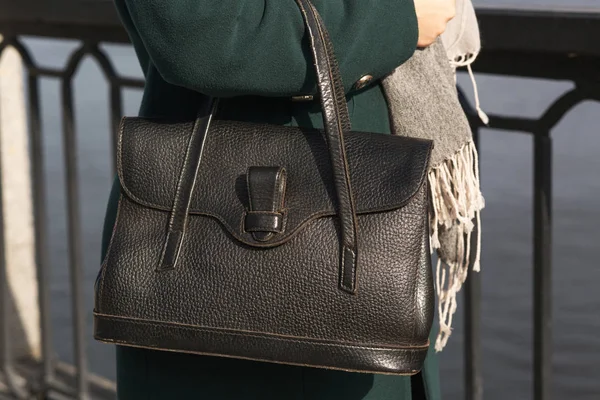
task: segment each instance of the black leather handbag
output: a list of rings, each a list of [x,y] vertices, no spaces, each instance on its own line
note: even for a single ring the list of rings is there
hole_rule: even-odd
[[[414,374],[421,370],[428,349],[434,300],[429,244],[427,170],[432,143],[428,141],[380,134],[352,132],[339,72],[328,35],[318,13],[308,0],[298,0],[311,42],[325,122],[325,131],[217,120],[210,115],[191,122],[176,123],[144,118],[123,118],[118,145],[118,173],[121,189],[117,220],[96,287],[93,334],[99,341],[137,347],[371,373]]]

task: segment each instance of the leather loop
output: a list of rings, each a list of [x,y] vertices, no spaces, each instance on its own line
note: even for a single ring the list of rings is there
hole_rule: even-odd
[[[247,174],[247,188],[249,199],[249,207],[251,211],[280,211],[283,207],[286,183],[286,176],[285,169],[280,167],[249,167]]]
[[[270,240],[275,234],[283,233],[283,219],[284,217],[282,213],[274,212],[253,212],[251,211],[246,214],[244,226],[244,231],[251,232],[256,240],[262,242]]]
[[[265,242],[273,238],[274,234],[283,232],[283,211],[286,182],[286,176],[285,169],[280,167],[249,167],[247,174],[247,188],[249,200],[249,211],[246,216],[243,229],[246,232],[252,232],[254,239],[261,242]]]

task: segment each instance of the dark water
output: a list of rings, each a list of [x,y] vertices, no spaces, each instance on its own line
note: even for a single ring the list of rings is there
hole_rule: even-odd
[[[600,220],[600,157],[599,103],[585,102],[573,109],[554,131],[554,178],[554,292],[555,338],[554,386],[556,399],[600,400],[600,318],[599,269],[596,255]],[[495,400],[531,398],[532,336],[532,206],[532,141],[529,135],[488,130],[482,133],[482,177],[487,203],[484,216],[483,257],[483,295],[484,379],[486,398]],[[75,85],[81,207],[83,224],[87,309],[91,310],[93,281],[99,264],[102,220],[111,182],[108,101],[108,88],[95,62],[87,59],[79,70]],[[43,122],[46,145],[46,168],[50,214],[52,273],[51,285],[55,347],[62,359],[72,360],[69,276],[66,268],[64,175],[59,100],[59,82],[47,78],[43,83]],[[489,113],[530,117],[539,116],[557,98],[573,86],[569,83],[478,76],[483,108]],[[460,307],[453,336],[448,347],[441,355],[443,388],[447,399],[458,399],[462,394],[463,367],[462,355],[463,347],[462,314]],[[72,42],[29,40],[28,44],[41,64],[51,66],[64,65],[67,56],[76,44]],[[114,355],[112,347],[93,343],[89,335],[90,368],[103,375],[114,379]],[[132,49],[122,46],[106,46],[119,72],[131,76],[139,76],[140,72]],[[528,0],[529,4],[540,6],[600,6],[599,0]],[[141,92],[125,91],[125,110],[128,115],[136,114]],[[465,90],[470,93],[470,83],[461,76]],[[91,335],[91,311],[88,315]],[[516,0],[503,4],[520,4]],[[482,4],[498,4],[496,0]]]

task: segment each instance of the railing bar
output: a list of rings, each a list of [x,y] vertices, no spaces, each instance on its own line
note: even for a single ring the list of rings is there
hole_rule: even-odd
[[[481,335],[481,274],[472,271],[472,264],[471,264],[465,287],[464,298],[465,296],[465,338],[464,342],[465,360],[465,379],[466,389],[465,391],[467,400],[483,400],[483,391]],[[479,227],[476,225],[471,236],[471,254],[468,256],[472,263],[475,259],[477,247],[477,231]],[[479,141],[479,129],[473,126],[473,135],[476,146],[478,147]]]
[[[38,284],[38,303],[40,318],[42,366],[39,391],[45,394],[53,377],[54,371],[54,354],[53,350],[49,285],[49,267],[47,215],[46,186],[44,174],[44,157],[41,121],[39,90],[39,78],[29,72],[28,82],[29,102],[30,147],[31,155],[31,186],[33,201],[33,206],[35,245],[35,259]]]
[[[141,79],[129,78],[119,77],[115,79],[115,83],[116,83],[121,86],[125,87],[136,88],[141,88],[143,89],[145,85],[145,81]]]
[[[75,364],[77,368],[77,395],[79,400],[88,399],[87,364],[85,333],[85,317],[82,268],[83,264],[81,237],[81,225],[78,194],[77,151],[74,122],[73,96],[71,83],[74,70],[81,57],[74,55],[72,59],[73,63],[68,79],[64,79],[62,83],[64,146],[67,193],[68,234],[69,252],[69,261],[71,285],[71,294],[72,304]]]
[[[465,284],[465,337],[464,341],[465,363],[465,382],[466,388],[465,392],[467,400],[483,400],[483,394],[482,360],[481,341],[481,274],[470,271]],[[470,256],[474,258],[475,254],[477,227],[476,227],[471,238],[471,247],[473,250]]]
[[[98,45],[98,43],[90,42],[85,42],[85,50],[98,61],[105,76],[109,83],[110,91],[110,105],[111,139],[112,171],[114,175],[117,168],[116,147],[117,139],[121,116],[123,112],[121,90],[123,80],[117,74],[109,56]]]
[[[28,72],[32,75],[37,76],[53,77],[60,78],[64,78],[66,74],[65,70],[60,70],[56,69],[40,67],[30,67]]]
[[[505,117],[494,115],[489,116],[490,119],[489,126],[494,129],[519,132],[531,134],[539,129],[539,120],[535,120],[523,118],[515,117]]]
[[[109,104],[110,110],[111,138],[111,146],[110,150],[112,162],[112,168],[113,176],[116,171],[117,167],[116,148],[118,132],[122,113],[122,103],[120,78],[117,74],[109,56],[95,42],[85,42],[85,48],[90,55],[96,58],[105,76],[109,83],[110,91],[110,100]]]
[[[54,394],[58,393],[69,397],[70,398],[77,398],[77,393],[69,385],[57,380],[54,380],[49,387],[49,392],[51,392]]]
[[[33,67],[29,69],[29,73],[36,76],[50,77],[61,78],[65,78],[67,74],[67,70],[62,70],[40,67]],[[145,81],[141,79],[122,77],[115,77],[114,80],[115,83],[123,87],[135,88],[139,88],[143,89],[145,85]]]
[[[565,114],[574,108],[577,104],[586,99],[586,91],[579,86],[576,87],[576,88],[564,94],[551,105],[540,119],[541,128],[548,131],[558,124]]]
[[[464,330],[465,329],[464,349],[465,381],[465,400],[483,400],[483,392],[482,364],[481,345],[481,277],[479,273],[472,272],[472,264],[476,254],[477,246],[477,225],[473,231],[471,237],[469,260],[471,260],[470,270],[465,283],[464,295],[465,303]],[[483,125],[477,114],[460,89],[459,90],[459,99],[464,110],[469,120],[475,146],[479,151],[480,135],[480,129]]]
[[[534,267],[533,271],[534,335],[534,400],[550,400],[552,391],[552,275],[551,263],[552,249],[552,140],[548,132],[539,132],[534,138]]]

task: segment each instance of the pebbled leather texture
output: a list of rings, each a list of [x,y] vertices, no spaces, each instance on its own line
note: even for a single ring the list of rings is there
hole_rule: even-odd
[[[351,132],[333,50],[319,16],[308,0],[296,0],[305,18],[317,68],[325,125],[324,132],[279,126],[222,121],[199,117],[195,123],[126,117],[122,122],[118,145],[118,172],[122,189],[117,219],[95,292],[94,335],[99,341],[139,347],[372,373],[415,374],[421,369],[429,344],[428,338],[433,319],[433,283],[429,248],[427,168],[432,144],[428,141],[386,135]]]
[[[366,356],[359,348],[411,349],[420,346],[408,360],[402,357],[395,360],[396,373],[411,373],[417,370],[409,360],[426,351],[433,314],[433,295],[426,215],[427,189],[425,184],[407,205],[395,211],[360,215],[361,233],[359,241],[363,263],[358,274],[359,287],[356,295],[350,295],[338,289],[339,223],[336,217],[316,218],[286,244],[269,249],[249,248],[232,239],[217,220],[203,216],[190,216],[178,268],[163,272],[155,271],[155,261],[159,258],[170,213],[142,206],[123,195],[120,202],[118,219],[96,294],[96,338],[105,341],[116,341],[154,348],[170,348],[147,321],[174,327],[170,341],[180,338],[179,349],[191,352],[235,356],[246,347],[242,342],[233,342],[227,353],[213,351],[210,342],[187,341],[176,328],[181,324],[205,328],[248,332],[250,342],[255,335],[276,335],[289,338],[331,342],[349,349],[349,358],[342,368],[360,370]],[[107,326],[98,322],[107,318],[102,315],[139,320],[145,336],[141,342],[127,336],[117,324]],[[324,360],[302,359],[301,364],[321,366]],[[379,371],[379,360],[373,359],[373,365],[364,371]],[[281,339],[278,351],[285,352],[286,342]]]

